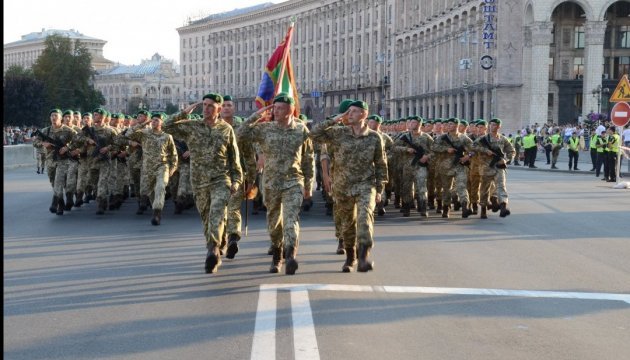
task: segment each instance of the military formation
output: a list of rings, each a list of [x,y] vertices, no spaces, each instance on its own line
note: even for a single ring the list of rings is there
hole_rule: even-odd
[[[298,252],[300,245],[300,213],[311,209],[314,185],[323,193],[327,215],[333,216],[338,254],[346,255],[341,272],[366,272],[375,269],[372,255],[375,217],[385,217],[391,204],[407,218],[414,209],[425,219],[433,209],[445,219],[459,211],[464,219],[476,214],[486,220],[489,209],[503,217],[510,215],[506,168],[526,141],[501,136],[501,119],[467,121],[454,118],[430,120],[417,116],[387,122],[377,115],[370,115],[368,103],[348,98],[340,103],[338,113],[313,126],[306,117],[297,115],[294,99],[283,93],[278,94],[270,105],[259,110],[246,119],[235,116],[232,97],[209,92],[200,101],[171,116],[142,110],[135,115],[111,114],[102,107],[83,114],[70,110],[52,109],[49,126],[36,133],[33,144],[45,155],[45,166],[53,191],[50,211],[58,215],[95,200],[98,215],[119,209],[128,198],[136,198],[138,215],[152,209],[151,225],[160,226],[166,199],[173,199],[176,215],[195,206],[200,215],[207,251],[204,272],[216,274],[222,263],[222,256],[233,260],[239,249],[243,225],[241,206],[244,199],[253,199],[257,210],[266,211],[271,273],[295,274],[299,267]],[[198,107],[202,115],[193,114]]]

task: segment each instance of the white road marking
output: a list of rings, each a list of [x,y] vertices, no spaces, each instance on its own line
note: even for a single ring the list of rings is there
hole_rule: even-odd
[[[305,289],[301,290],[291,290],[291,297],[293,328],[293,337],[295,358],[302,360],[319,360],[319,354],[312,314],[308,294],[308,290]]]
[[[319,360],[319,353],[312,314],[309,300],[308,291],[380,292],[395,293],[470,295],[540,298],[580,299],[585,300],[620,301],[630,304],[630,294],[572,292],[550,291],[467,288],[394,286],[345,285],[341,284],[262,284],[260,288],[252,350],[251,360],[274,360],[276,356],[276,341],[275,336],[276,322],[277,290],[290,291],[292,311],[295,360]]]

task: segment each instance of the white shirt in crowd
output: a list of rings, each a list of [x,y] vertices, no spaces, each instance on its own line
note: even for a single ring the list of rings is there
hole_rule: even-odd
[[[630,128],[626,128],[623,132],[623,140],[625,144],[630,143]]]
[[[601,135],[602,132],[606,130],[606,128],[602,125],[600,124],[596,129],[596,133],[597,135]]]

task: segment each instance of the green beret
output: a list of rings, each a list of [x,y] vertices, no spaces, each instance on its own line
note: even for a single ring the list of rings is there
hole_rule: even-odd
[[[291,105],[295,105],[295,100],[294,98],[289,96],[289,94],[283,92],[276,95],[273,101],[274,104],[278,102],[283,103],[285,103]]]
[[[383,123],[383,120],[381,116],[375,114],[368,116],[367,120],[373,120],[377,122],[378,123]],[[387,122],[386,123],[387,125]]]
[[[84,113],[83,113],[82,117],[90,117],[90,118],[92,117],[92,113],[88,112]]]
[[[302,114],[301,113],[298,117],[299,119],[303,121],[307,121],[308,119],[306,115]]]
[[[63,116],[69,115],[72,116],[74,114],[73,110],[66,110],[63,112]]]
[[[142,109],[137,112],[137,115],[146,115],[148,117],[152,116],[151,115],[151,114],[148,110]]]
[[[62,114],[62,111],[59,109],[58,108],[50,110],[49,115],[52,115],[54,113]]]
[[[498,118],[494,118],[490,120],[490,123],[495,123],[499,125],[502,125],[502,120]]]
[[[132,116],[130,115],[125,115],[125,119],[132,119]]]
[[[124,119],[124,114],[120,113],[113,113],[111,116],[112,118],[117,119]]]
[[[224,95],[223,98],[224,103],[226,101],[233,101],[233,99],[231,95]]]
[[[462,125],[468,126],[468,121],[463,119],[459,121],[459,124]]]
[[[488,125],[487,121],[486,121],[482,119],[478,119],[476,122],[476,125],[479,126],[486,126]]]
[[[439,118],[437,118],[433,120],[434,125],[435,124],[439,124],[443,122],[443,119]]]
[[[204,95],[202,99],[202,100],[209,99],[213,100],[215,103],[222,104],[224,99],[223,98],[220,94],[214,93],[209,93],[205,95]]]
[[[454,123],[459,124],[459,119],[455,118],[456,117],[452,117],[447,119],[443,122],[448,123]]]
[[[94,115],[95,114],[97,113],[103,116],[106,116],[107,115],[107,111],[105,109],[101,108],[97,108],[93,110]]]
[[[155,118],[159,118],[160,120],[164,120],[165,118],[165,114],[160,112],[156,112],[151,115],[151,119]]]
[[[423,121],[423,124],[426,125],[433,125],[433,121],[431,119],[427,119]]]
[[[363,101],[357,100],[353,102],[349,105],[349,107],[351,106],[358,107],[365,110],[369,110],[369,107],[367,103]]]
[[[423,120],[421,117],[417,116],[413,115],[415,116],[412,116],[408,117],[408,120],[412,120],[420,122],[424,121]]]
[[[80,111],[79,111],[74,111],[74,115],[79,115],[80,117],[81,113]]]
[[[346,112],[351,104],[356,101],[352,99],[345,99],[340,103],[339,108],[339,113],[341,114]]]

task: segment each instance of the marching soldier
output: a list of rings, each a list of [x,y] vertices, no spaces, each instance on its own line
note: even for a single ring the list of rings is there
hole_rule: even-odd
[[[382,138],[385,151],[388,159],[390,158],[390,154],[394,154],[394,143],[390,136],[385,133],[381,131],[381,125],[383,121],[379,115],[372,115],[367,118],[367,124],[370,129],[378,133]],[[379,216],[383,216],[385,213],[384,192],[381,195],[381,201],[377,203],[377,212]],[[389,173],[389,167],[388,170]]]
[[[262,108],[251,116],[239,130],[239,136],[246,143],[258,143],[265,157],[265,172],[263,178],[263,195],[267,211],[267,225],[273,247],[273,257],[270,273],[278,273],[282,266],[282,255],[286,262],[285,274],[293,276],[298,268],[297,255],[299,244],[299,216],[302,200],[312,198],[312,183],[314,175],[314,152],[312,143],[308,136],[309,131],[305,125],[294,117],[295,105],[295,100],[283,92],[274,97],[272,105]],[[261,117],[264,112],[273,107],[274,122],[260,122]]]
[[[358,271],[365,272],[373,269],[373,262],[369,259],[374,240],[373,235],[374,209],[376,203],[381,201],[381,197],[387,178],[387,167],[386,156],[382,139],[379,134],[369,129],[365,122],[368,115],[368,105],[362,101],[355,101],[350,106],[348,111],[315,126],[311,134],[311,138],[318,142],[334,144],[337,150],[336,155],[336,161],[344,166],[337,167],[333,179],[333,189],[342,220],[341,220],[344,244],[346,252],[346,260],[342,268],[342,272],[352,272],[356,261],[358,252]],[[343,127],[335,127],[336,123],[344,121],[348,124]]]
[[[80,149],[75,149],[69,152],[69,157],[73,160],[68,162],[68,167],[67,171],[65,188],[66,194],[66,198],[64,210],[70,211],[75,204],[74,197],[77,191],[77,182],[79,163]],[[72,129],[78,134],[81,130],[74,122],[75,119],[73,110],[64,110],[62,121],[64,125],[69,127]]]
[[[87,153],[92,155],[90,174],[88,182],[92,184],[95,189],[98,208],[96,214],[102,216],[107,208],[110,187],[109,180],[112,169],[111,162],[111,152],[115,142],[116,132],[106,124],[108,111],[98,108],[93,111],[93,130],[86,139],[87,149]]]
[[[230,196],[236,193],[241,185],[243,175],[239,159],[239,152],[234,131],[220,116],[223,98],[220,94],[210,93],[203,96],[202,101],[190,105],[170,121],[165,123],[163,130],[186,141],[190,152],[191,180],[195,202],[202,220],[207,250],[205,265],[205,273],[215,273],[222,262],[220,251],[221,240],[225,225],[227,206]],[[203,120],[188,120],[188,115],[201,103],[203,107]],[[233,251],[228,247],[228,252]]]

